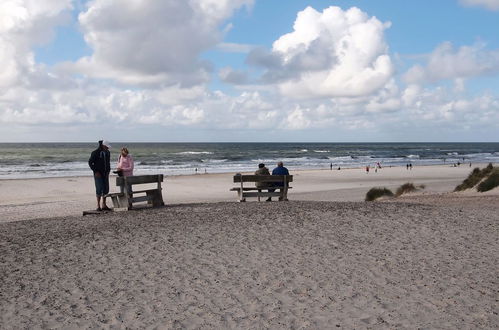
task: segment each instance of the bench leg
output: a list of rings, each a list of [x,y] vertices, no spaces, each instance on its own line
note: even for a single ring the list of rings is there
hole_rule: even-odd
[[[279,201],[288,201],[287,194],[288,190],[287,186],[286,188],[280,189],[281,196],[279,197]]]
[[[238,201],[240,202],[244,202],[246,201],[244,197],[243,199],[243,193],[242,189],[238,191],[238,198],[239,196]]]
[[[161,191],[149,191],[145,193],[147,194],[146,195],[151,197],[151,199],[147,203],[153,207],[165,206],[164,205],[164,201],[163,203],[162,195]]]

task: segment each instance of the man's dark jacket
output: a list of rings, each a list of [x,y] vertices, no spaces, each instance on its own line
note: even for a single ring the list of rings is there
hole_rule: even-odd
[[[92,152],[90,158],[88,162],[89,166],[92,170],[94,173],[98,172],[102,175],[106,175],[105,176],[109,175],[111,169],[110,164],[110,154],[109,150],[102,150],[100,147]]]
[[[289,172],[287,168],[283,166],[279,166],[275,168],[274,168],[272,172],[272,175],[289,175]],[[284,184],[281,182],[277,182],[273,184],[277,187],[282,187]]]

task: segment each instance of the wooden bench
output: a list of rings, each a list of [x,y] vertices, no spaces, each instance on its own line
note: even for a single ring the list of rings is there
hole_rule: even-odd
[[[164,204],[162,196],[162,191],[161,182],[163,182],[163,175],[146,175],[122,177],[116,177],[116,186],[120,187],[120,193],[114,193],[106,195],[106,197],[111,197],[115,211],[124,211],[132,209],[134,203],[145,202],[153,207],[163,206]],[[157,184],[156,188],[151,189],[139,190],[137,191],[132,189],[133,185],[146,184],[150,184],[155,183]]]
[[[233,183],[240,183],[239,187],[230,188],[230,191],[236,191],[238,194],[238,200],[241,202],[245,202],[247,197],[257,197],[259,202],[261,197],[279,197],[279,200],[287,201],[287,195],[288,189],[292,189],[288,184],[293,181],[293,175],[244,175],[236,174],[233,178]],[[266,183],[268,187],[256,187],[254,183]],[[249,182],[253,184],[253,187],[244,187],[243,184]],[[267,191],[275,189],[280,191]]]

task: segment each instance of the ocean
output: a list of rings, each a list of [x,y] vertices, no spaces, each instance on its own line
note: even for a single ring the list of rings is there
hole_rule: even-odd
[[[283,161],[290,171],[301,169],[329,169],[332,163],[334,168],[350,168],[372,166],[379,162],[383,166],[405,166],[408,162],[415,166],[426,165],[464,163],[499,163],[499,143],[127,143],[113,142],[112,147],[112,164],[114,168],[121,146],[127,146],[135,162],[135,175],[143,174],[162,173],[166,175],[174,175],[212,173],[234,173],[256,170],[258,163],[264,162],[271,170],[277,161]],[[91,151],[97,148],[97,143],[0,143],[0,179],[8,179],[77,176],[92,175],[87,162]]]

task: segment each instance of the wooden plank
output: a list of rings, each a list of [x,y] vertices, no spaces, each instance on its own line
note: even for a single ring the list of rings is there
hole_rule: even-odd
[[[284,182],[285,177],[286,178],[286,182],[293,182],[293,176],[291,175],[286,176],[282,175],[236,175],[232,178],[234,183],[251,182]]]
[[[146,193],[151,192],[156,192],[161,193],[161,191],[155,188],[154,189],[140,190],[138,191],[132,190],[132,194]]]
[[[273,189],[281,189],[284,187],[280,187],[276,186],[278,187],[268,187],[264,188],[248,187],[243,187],[243,191],[253,191]],[[240,191],[240,187],[233,187],[235,188],[232,188],[228,191]],[[292,187],[287,187],[287,189],[292,189]]]
[[[116,179],[116,186],[120,186],[125,185],[125,182],[132,185],[135,184],[155,183],[159,182],[163,182],[163,174],[159,174],[157,175],[142,175],[138,176],[118,177]]]
[[[117,196],[116,197],[124,196],[124,193],[110,193],[104,196],[107,198],[109,197],[110,198]]]
[[[249,197],[280,197],[283,195],[279,192],[243,192],[242,196],[244,197],[242,198]]]
[[[138,197],[135,197],[128,199],[132,202],[130,203],[142,202],[146,202],[151,201],[155,198],[152,196],[142,196]]]

